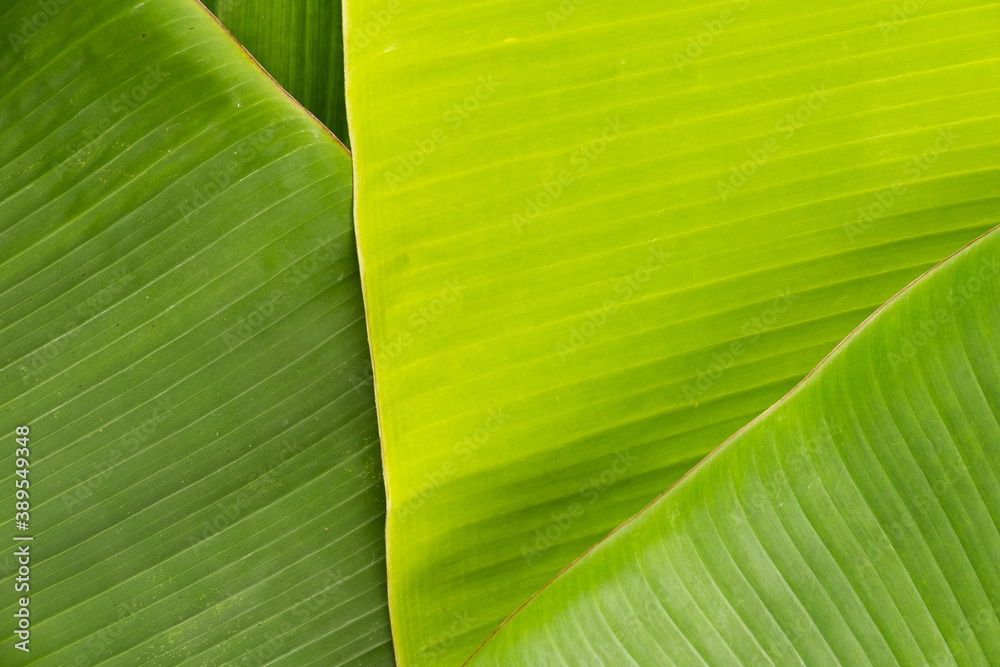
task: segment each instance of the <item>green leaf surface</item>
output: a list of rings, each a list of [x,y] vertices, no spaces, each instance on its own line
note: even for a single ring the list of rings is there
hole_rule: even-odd
[[[425,2],[419,9],[386,0],[353,0],[345,5],[348,104],[356,178],[356,213],[389,501],[387,557],[396,654],[402,664],[454,664],[467,658],[493,629],[551,577],[788,391],[871,312],[918,275],[999,222],[1000,5],[974,0],[902,4],[890,2],[677,2]]]
[[[352,226],[350,157],[337,141],[266,77],[200,5],[189,0],[65,2],[4,2],[0,22],[12,31],[0,44],[0,427],[4,439],[0,467],[6,544],[0,554],[0,615],[7,619],[0,647],[0,665],[319,665],[392,663],[384,563],[384,504],[372,383]],[[30,520],[27,532],[14,527],[16,426],[30,427]],[[15,593],[14,536],[30,536],[30,592]],[[19,594],[30,599],[30,654],[16,649],[12,627]]]
[[[790,394],[720,448],[677,485],[554,580],[499,630],[471,664],[667,665],[838,664],[997,664],[1000,660],[1000,576],[996,557],[1000,549],[1000,234],[995,231],[920,279],[869,320]]]
[[[277,82],[347,145],[348,139],[344,82],[344,63],[341,3],[329,0],[216,0],[206,5]]]

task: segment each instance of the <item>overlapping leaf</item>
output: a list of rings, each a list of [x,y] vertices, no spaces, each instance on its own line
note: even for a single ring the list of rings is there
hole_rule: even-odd
[[[346,144],[348,140],[344,87],[344,66],[341,3],[327,0],[214,0],[205,4],[275,80],[329,128]]]
[[[346,4],[348,106],[356,161],[357,219],[389,495],[388,565],[397,654],[404,664],[453,664],[466,658],[494,627],[559,570],[674,481],[727,437],[786,393],[867,315],[916,276],[1000,221],[996,114],[1000,97],[1000,7],[975,0],[895,5],[890,2],[680,2],[429,2],[417,10],[388,0],[356,0]]]
[[[996,231],[918,281],[860,329],[791,394],[717,451],[680,483],[566,571],[521,610],[488,642],[472,664],[746,665],[751,664],[995,664],[1000,658],[1000,578],[995,561],[1000,545],[1000,232]]]
[[[130,3],[4,2],[0,22],[9,33],[0,45],[0,411],[5,442],[0,460],[3,507],[14,510],[15,426],[30,427],[30,524],[25,532],[6,522],[5,534],[30,535],[30,655],[16,649],[9,625],[0,644],[1,664],[76,665],[364,664],[392,662],[384,571],[384,507],[375,412],[351,219],[351,165],[344,148],[275,86],[197,3],[185,0]],[[3,547],[1,613],[10,620],[16,605],[14,546]]]

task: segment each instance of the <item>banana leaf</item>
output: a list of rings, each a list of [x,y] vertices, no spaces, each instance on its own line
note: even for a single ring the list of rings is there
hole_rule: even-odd
[[[279,84],[332,131],[343,142],[349,145],[346,114],[344,83],[344,64],[341,9],[340,3],[321,0],[215,0],[205,4],[235,37]]]
[[[996,562],[1000,538],[1000,232],[994,232],[930,272],[876,313],[792,392],[722,446],[669,491],[555,579],[496,633],[471,664],[749,665],[754,664],[996,664],[1000,659],[1000,577]]]
[[[0,612],[8,621],[0,646],[2,665],[392,664],[384,559],[384,502],[371,371],[351,216],[351,161],[343,146],[267,77],[198,3],[187,0],[130,3],[27,1],[3,3],[0,51],[0,402],[5,442],[0,459],[4,508],[25,502],[25,516],[5,523],[6,545],[0,555]],[[9,631],[26,608],[29,641]],[[27,547],[29,566],[14,552]]]
[[[402,664],[461,664],[496,626],[553,576],[790,390],[863,320],[910,281],[1000,222],[997,107],[1000,97],[1000,5],[971,0],[926,3],[720,2],[546,2],[460,3],[431,0],[418,8],[390,0],[359,0],[345,4],[348,114],[355,160],[356,216],[387,484],[389,597],[397,656]]]

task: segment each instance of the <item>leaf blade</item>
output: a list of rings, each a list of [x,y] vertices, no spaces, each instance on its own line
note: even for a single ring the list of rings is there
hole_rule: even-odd
[[[357,216],[390,500],[390,599],[400,660],[436,664],[465,659],[496,625],[558,571],[785,393],[866,316],[921,273],[995,224],[995,100],[996,61],[996,7],[971,1],[926,8],[893,24],[891,10],[876,4],[770,6],[686,3],[666,9],[649,3],[428,5],[419,17],[402,10],[363,46],[357,32],[382,4],[372,0],[347,4],[348,90],[356,160]],[[702,53],[679,65],[673,59],[700,38]],[[915,162],[928,150],[935,164]]]
[[[257,0],[221,0],[209,8],[239,41],[288,92],[323,123],[348,147],[350,142],[346,116],[342,24],[340,3],[323,2],[318,0],[301,1],[265,2]]]
[[[228,660],[384,664],[392,662],[384,567],[384,505],[371,377],[351,218],[351,164],[343,146],[274,85],[196,2],[174,0],[128,6],[106,1],[56,9],[37,30],[0,44],[0,238],[0,395],[6,432],[20,424],[31,426],[32,636],[30,656],[16,649],[11,635],[0,643],[3,664],[76,664],[220,664]],[[39,4],[19,1],[5,11],[14,26],[34,20]],[[12,501],[13,448],[2,454],[5,498]],[[0,575],[11,588],[19,565],[5,548]],[[8,597],[1,603],[8,614],[18,602]]]
[[[610,626],[586,625],[591,637],[620,660],[628,652],[662,651],[675,661],[682,657],[681,642],[667,642],[662,626],[690,622],[690,613],[682,612],[684,584],[703,593],[696,603],[742,626],[714,623],[720,645],[731,651],[718,662],[798,659],[867,662],[995,660],[998,578],[990,556],[998,541],[996,443],[1000,397],[996,330],[1000,235],[994,231],[915,282],[861,327],[794,391],[729,441],[687,477],[553,581],[504,626],[472,661],[511,660],[533,649],[537,659],[571,650],[560,627],[574,614],[605,605],[627,610],[617,619],[604,612]],[[710,650],[689,624],[682,639],[690,649]],[[702,532],[711,533],[717,549],[696,549]],[[746,600],[768,602],[770,611],[752,614]],[[734,543],[749,547],[736,557]],[[616,578],[636,585],[619,588]]]

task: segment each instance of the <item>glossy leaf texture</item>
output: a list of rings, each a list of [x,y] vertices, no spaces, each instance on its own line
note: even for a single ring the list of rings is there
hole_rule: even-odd
[[[204,3],[277,82],[330,129],[345,145],[349,142],[346,113],[344,81],[344,45],[340,2],[325,0],[214,0]]]
[[[1000,232],[994,232],[928,274],[882,309],[788,396],[728,442],[667,493],[563,573],[498,631],[471,664],[743,665],[758,664],[996,664],[1000,659],[1000,576],[996,561],[1000,540]]]
[[[975,0],[895,5],[881,2],[652,2],[425,2],[419,10],[387,0],[351,0],[345,4],[348,105],[356,172],[356,213],[389,501],[388,546],[390,603],[397,656],[403,664],[459,664],[513,611],[562,568],[655,497],[713,449],[790,390],[858,324],[901,287],[999,222],[1000,6]]]
[[[374,401],[351,214],[351,163],[341,144],[269,80],[200,4],[188,0],[67,2],[5,2],[0,23],[15,33],[0,44],[0,409],[3,438],[0,478],[4,508],[15,508],[15,427],[30,427],[28,531],[5,521],[4,539],[30,535],[30,654],[17,650],[9,630],[0,641],[0,663],[43,665],[293,665],[392,664],[384,563],[384,502]],[[11,620],[16,607],[14,547],[5,546],[0,557],[1,614]]]

